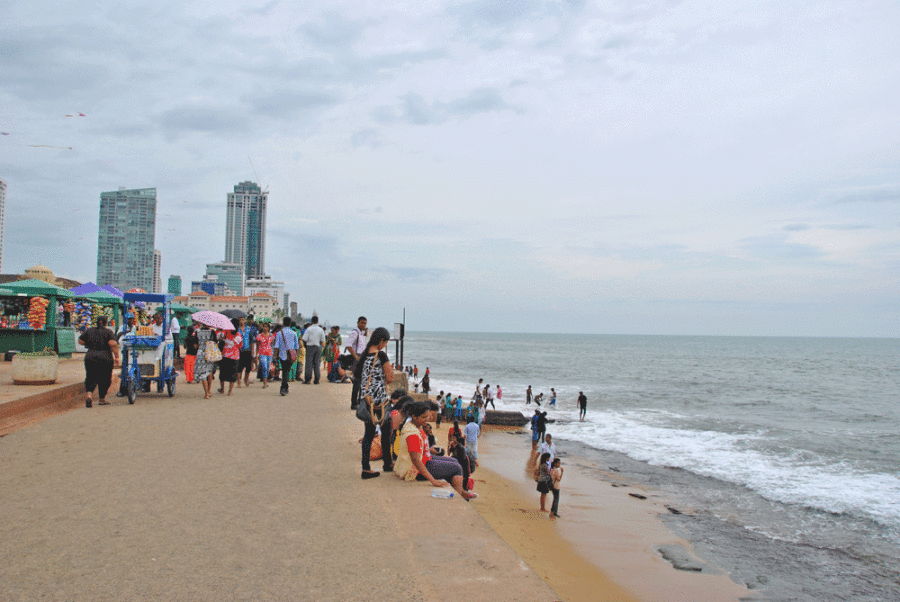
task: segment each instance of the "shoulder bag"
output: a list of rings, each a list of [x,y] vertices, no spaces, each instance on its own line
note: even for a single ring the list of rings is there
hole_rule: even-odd
[[[223,358],[222,353],[217,343],[211,340],[206,342],[205,349],[205,357],[206,361],[212,363],[220,361]]]

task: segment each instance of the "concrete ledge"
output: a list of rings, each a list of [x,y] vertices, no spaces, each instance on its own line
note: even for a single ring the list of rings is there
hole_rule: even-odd
[[[23,425],[50,417],[75,408],[82,404],[85,390],[83,382],[64,386],[13,400],[0,404],[0,436],[7,434]]]

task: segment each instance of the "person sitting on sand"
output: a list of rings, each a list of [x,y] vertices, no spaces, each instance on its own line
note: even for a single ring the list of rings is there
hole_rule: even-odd
[[[405,480],[425,480],[435,487],[443,487],[449,483],[465,500],[473,499],[478,495],[465,491],[462,486],[462,467],[456,459],[447,457],[433,457],[428,447],[426,435],[422,429],[431,410],[426,402],[414,402],[407,408],[410,419],[403,426],[398,438],[407,445],[399,444],[399,451],[394,470],[399,477]]]
[[[547,512],[546,505],[546,495],[550,492],[550,488],[552,481],[550,473],[549,453],[542,453],[538,461],[538,470],[537,491],[540,492],[540,512]]]
[[[466,448],[462,440],[451,434],[451,441],[448,447],[448,456],[456,459],[461,465],[463,472],[463,487],[466,491],[470,491],[469,483],[472,467]]]
[[[551,477],[551,492],[553,496],[553,500],[551,505],[550,518],[559,518],[558,510],[560,495],[560,482],[564,472],[559,457],[551,461],[551,469],[550,473]]]
[[[453,425],[448,432],[448,448],[453,437],[459,438],[461,441],[463,438],[463,433],[458,421],[454,419]]]

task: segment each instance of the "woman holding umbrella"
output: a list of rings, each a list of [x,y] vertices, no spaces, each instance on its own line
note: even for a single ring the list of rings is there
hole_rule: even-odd
[[[204,399],[210,399],[213,374],[218,362],[222,357],[218,344],[216,334],[213,329],[230,330],[234,328],[230,320],[225,316],[217,312],[207,311],[200,311],[191,315],[193,320],[203,325],[197,332],[199,345],[194,370],[194,380],[203,383]]]

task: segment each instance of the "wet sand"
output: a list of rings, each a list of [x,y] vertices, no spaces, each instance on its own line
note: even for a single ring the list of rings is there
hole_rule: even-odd
[[[482,495],[475,507],[484,518],[543,579],[568,602],[596,600],[659,602],[675,599],[714,602],[754,598],[753,593],[732,581],[720,570],[694,555],[689,542],[676,536],[663,525],[658,516],[668,512],[666,501],[653,493],[635,487],[614,473],[573,456],[561,456],[565,472],[561,488],[560,519],[553,520],[539,510],[539,494],[526,468],[530,450],[530,436],[515,429],[493,429],[487,426],[479,441],[480,466],[475,474],[476,490]],[[677,570],[659,550],[664,550],[689,570]],[[564,452],[565,442],[557,441],[557,447]],[[547,495],[548,510],[553,496]]]

